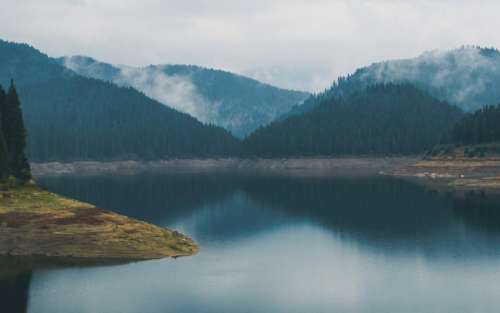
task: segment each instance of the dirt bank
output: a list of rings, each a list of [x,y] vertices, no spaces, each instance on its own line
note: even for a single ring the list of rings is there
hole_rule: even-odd
[[[131,161],[101,162],[84,162],[62,163],[55,162],[49,163],[33,163],[32,168],[35,176],[59,175],[70,174],[88,175],[118,173],[123,174],[132,174],[145,171],[164,172],[199,172],[222,171],[259,173],[274,173],[285,172],[289,174],[297,174],[306,173],[325,175],[368,175],[391,170],[414,163],[419,159],[415,157],[341,157],[337,158],[318,157],[312,158],[268,159],[238,159],[234,158],[222,159],[177,159],[147,162]]]

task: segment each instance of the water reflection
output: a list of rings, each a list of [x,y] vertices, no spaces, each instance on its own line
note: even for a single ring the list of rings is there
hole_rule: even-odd
[[[486,251],[487,255],[499,253],[500,236],[490,233],[477,234],[465,226],[475,222],[477,228],[490,228],[500,224],[498,219],[487,218],[480,222],[474,214],[484,214],[485,210],[473,205],[471,196],[459,197],[439,193],[411,182],[383,177],[306,177],[223,175],[195,175],[191,174],[161,175],[147,174],[135,176],[95,177],[76,178],[70,177],[48,178],[41,182],[51,189],[68,196],[91,202],[103,207],[165,226],[178,228],[188,233],[201,243],[214,242],[233,242],[238,239],[257,235],[277,228],[306,223],[322,227],[342,238],[380,253],[413,253],[424,254],[428,257],[454,257],[458,254],[470,257],[480,256]],[[500,199],[483,195],[480,204],[492,206],[489,214],[496,214],[494,208]],[[478,236],[488,236],[488,240],[478,241]]]
[[[380,177],[264,177],[233,175],[163,175],[146,174],[134,176],[88,177],[62,177],[42,179],[41,183],[51,190],[154,223],[179,229],[193,236],[201,244],[201,253],[197,257],[144,262],[108,267],[36,269],[0,282],[0,287],[18,291],[19,300],[14,300],[32,313],[82,312],[130,313],[193,312],[264,312],[269,313],[322,312],[492,312],[499,307],[500,251],[499,212],[500,198],[480,193],[460,195],[441,194],[410,182]]]
[[[492,234],[493,235],[500,234],[500,194],[490,194],[486,195],[485,192],[479,191],[470,191],[456,197],[454,201],[454,211],[457,217],[469,226],[480,231]]]
[[[2,312],[17,313],[23,313],[28,312],[28,295],[32,274],[31,269],[18,261],[18,259],[6,257],[0,257],[0,304]]]

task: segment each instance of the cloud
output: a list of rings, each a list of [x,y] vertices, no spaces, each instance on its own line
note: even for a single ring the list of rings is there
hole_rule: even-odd
[[[163,72],[161,68],[151,67],[142,69],[123,66],[120,69],[120,73],[113,81],[119,85],[124,85],[133,87],[138,90],[140,90],[149,97],[180,111],[187,113],[205,123],[215,123],[217,120],[218,104],[209,101],[199,94],[196,87],[189,76],[179,75],[168,75]]]
[[[205,123],[214,123],[218,122],[218,115],[220,104],[214,101],[210,101],[201,95],[193,82],[189,74],[181,75],[177,74],[173,75],[166,74],[166,66],[151,66],[140,68],[120,65],[116,67],[112,65],[101,63],[93,59],[77,56],[63,58],[65,67],[85,76],[103,80],[110,81],[120,86],[132,87],[142,92],[149,97],[177,110],[191,115]]]
[[[496,33],[500,26],[500,21],[496,16],[500,9],[499,1],[431,0],[410,1],[330,0],[152,0],[25,0],[8,3],[8,10],[0,11],[1,28],[0,37],[10,40],[29,42],[53,56],[83,54],[115,64],[141,65],[170,63],[195,64],[251,74],[268,82],[283,87],[317,91],[326,88],[337,76],[349,73],[358,67],[385,59],[414,57],[426,50],[455,48],[463,44],[478,44],[488,46],[500,46],[500,39]]]
[[[469,109],[476,109],[478,105],[484,105],[484,103],[478,103],[478,97],[482,99],[487,89],[500,79],[500,58],[498,54],[488,55],[482,52],[478,47],[469,46],[449,51],[430,51],[424,53],[417,58],[376,63],[361,72],[361,79],[368,83],[375,82],[381,83],[410,81],[430,88],[452,103],[460,105]]]

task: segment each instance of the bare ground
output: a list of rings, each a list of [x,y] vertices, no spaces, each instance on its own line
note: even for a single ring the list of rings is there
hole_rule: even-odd
[[[63,163],[54,162],[50,163],[33,163],[32,168],[35,176],[47,176],[71,174],[89,175],[119,173],[120,174],[132,174],[145,171],[164,172],[203,172],[220,171],[263,173],[311,174],[324,175],[368,175],[391,170],[414,163],[420,158],[417,157],[313,157],[307,158],[267,159],[260,158],[248,159],[229,158],[225,159],[176,159],[146,162],[132,161],[98,162],[87,161],[83,162]]]

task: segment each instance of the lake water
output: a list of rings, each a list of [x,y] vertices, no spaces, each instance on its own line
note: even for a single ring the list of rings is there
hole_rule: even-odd
[[[500,308],[500,197],[475,192],[459,196],[435,192],[413,183],[382,177],[333,178],[323,177],[254,177],[237,175],[179,174],[162,175],[144,174],[132,176],[79,177],[67,176],[41,179],[40,183],[51,191],[96,204],[101,207],[184,232],[194,238],[201,247],[198,256],[140,262],[122,265],[87,267],[37,267],[31,270],[20,270],[4,269],[0,277],[0,312],[65,313],[265,313],[398,312],[427,313],[498,312]]]

